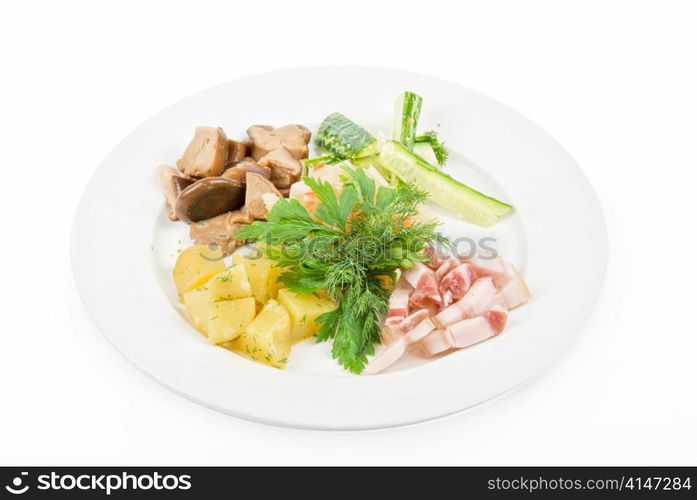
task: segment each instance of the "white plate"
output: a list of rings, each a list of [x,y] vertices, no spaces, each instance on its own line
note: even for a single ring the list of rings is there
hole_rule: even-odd
[[[423,421],[463,410],[512,389],[549,366],[579,333],[601,287],[606,265],[607,243],[603,214],[591,186],[571,157],[547,133],[521,115],[488,97],[453,83],[418,74],[392,70],[356,67],[320,67],[283,70],[239,79],[194,95],[157,114],[124,139],[106,158],[87,187],[76,214],[72,242],[72,264],[79,292],[93,321],[120,352],[151,377],[176,392],[215,409],[247,419],[295,427],[330,429],[380,428]],[[427,363],[412,355],[378,376],[353,376],[341,371],[328,355],[328,344],[306,344],[295,347],[286,371],[270,368],[209,344],[179,314],[170,272],[178,249],[189,245],[185,224],[168,222],[154,169],[161,162],[173,163],[184,149],[196,125],[220,125],[232,137],[243,137],[247,125],[301,123],[314,128],[329,113],[339,110],[377,134],[391,129],[394,96],[407,88],[425,97],[420,130],[438,129],[453,155],[447,172],[469,184],[514,204],[517,213],[490,231],[444,216],[444,230],[448,235],[473,238],[494,237],[501,256],[514,262],[524,273],[534,295],[533,301],[511,313],[507,329],[497,338]]]

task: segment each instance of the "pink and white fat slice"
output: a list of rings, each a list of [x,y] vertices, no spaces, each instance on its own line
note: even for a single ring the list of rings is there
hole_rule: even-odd
[[[457,348],[465,348],[481,342],[501,333],[505,327],[508,315],[506,309],[497,306],[479,316],[460,321],[448,326],[447,330],[452,341],[452,347]]]
[[[447,330],[434,330],[423,338],[418,344],[425,356],[430,357],[434,356],[452,349],[452,341],[450,334]]]
[[[422,263],[416,262],[413,268],[404,271],[402,275],[414,289],[410,299],[410,304],[416,308],[429,308],[432,304],[441,305],[442,299],[438,289],[438,281],[434,271]]]
[[[443,251],[431,246],[429,246],[424,249],[423,253],[428,257],[428,259],[425,264],[430,268],[435,271],[452,256],[448,255],[442,255]]]
[[[364,371],[367,374],[377,374],[390,366],[400,359],[406,351],[407,345],[406,339],[402,337],[396,340],[390,344],[385,346],[381,346],[373,359],[369,362]]]
[[[376,355],[366,367],[366,373],[371,374],[379,373],[399,360],[404,354],[408,346],[419,342],[431,332],[435,329],[435,325],[430,318],[426,317],[403,335],[394,335],[392,341],[386,346],[382,346],[378,351]]]
[[[437,268],[435,272],[436,274],[436,278],[440,281],[452,270],[457,267],[460,263],[459,259],[450,258],[445,261]]]
[[[527,285],[521,276],[517,275],[503,286],[500,293],[501,296],[505,305],[508,309],[512,309],[530,300],[532,295]]]
[[[404,276],[400,276],[400,277],[388,300],[388,311],[385,324],[389,327],[395,327],[401,323],[409,314],[409,299],[414,288],[405,280]]]
[[[447,307],[452,303],[463,298],[465,294],[469,289],[476,276],[471,265],[467,263],[459,264],[459,261],[457,266],[453,268],[446,274],[442,278],[440,282],[439,288],[443,301],[443,306]]]
[[[493,258],[476,257],[464,261],[471,265],[474,272],[480,277],[491,277],[496,287],[502,286],[518,274],[514,266],[497,256]]]
[[[458,321],[480,315],[487,310],[492,302],[496,298],[497,291],[491,278],[478,278],[472,285],[463,298],[444,309],[434,317],[434,321],[440,328],[444,328]]]

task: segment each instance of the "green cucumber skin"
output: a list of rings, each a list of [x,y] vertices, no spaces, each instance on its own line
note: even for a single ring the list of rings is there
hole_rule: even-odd
[[[467,221],[483,227],[490,227],[510,212],[513,207],[496,199],[483,194],[465,185],[434,167],[398,142],[393,140],[385,142],[381,147],[379,159],[383,168],[392,172],[405,182],[414,182],[419,187],[431,194],[432,200]]]
[[[416,150],[417,145],[424,143],[428,143],[430,146],[437,160],[432,164],[435,166],[444,166],[448,158],[448,152],[444,144],[440,142],[437,133],[434,131],[429,131],[419,136],[415,137],[415,144],[412,150]]]
[[[394,139],[399,141],[410,150],[413,148],[416,130],[423,100],[421,96],[412,92],[406,91],[397,97],[395,108],[395,135]]]
[[[438,160],[433,148],[429,142],[415,142],[412,151],[426,161],[433,167],[439,167]]]
[[[336,112],[326,117],[321,124],[315,137],[315,143],[317,147],[332,154],[337,157],[349,159],[374,154],[377,143],[376,139],[367,131],[340,113]]]

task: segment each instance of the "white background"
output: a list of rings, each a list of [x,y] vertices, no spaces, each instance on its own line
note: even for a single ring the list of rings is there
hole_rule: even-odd
[[[2,331],[0,339],[0,464],[697,464],[697,330],[694,317],[697,284],[695,202],[697,160],[697,13],[692,2],[580,2],[326,1],[198,2],[4,2],[0,8],[0,167],[4,173],[0,193],[3,222],[0,268]],[[69,234],[74,210],[85,184],[104,156],[130,130],[161,109],[194,92],[239,76],[285,67],[317,64],[360,64],[413,70],[455,81],[503,101],[540,124],[574,155],[596,188],[606,214],[611,245],[607,284],[584,334],[551,371],[518,391],[462,414],[418,426],[361,433],[312,432],[271,427],[242,421],[201,407],[161,388],[120,357],[90,323],[74,290],[69,263]]]

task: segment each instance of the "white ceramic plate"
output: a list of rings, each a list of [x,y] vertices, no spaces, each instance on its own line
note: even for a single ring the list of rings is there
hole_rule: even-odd
[[[93,321],[124,356],[163,385],[193,400],[235,416],[268,423],[305,428],[342,429],[380,428],[417,422],[457,412],[494,397],[526,381],[550,365],[579,333],[601,287],[606,265],[606,233],[601,209],[590,184],[572,158],[543,130],[513,110],[481,94],[452,83],[419,74],[383,69],[355,67],[317,67],[284,70],[242,78],[202,92],[167,108],[135,130],[109,154],[88,185],[78,209],[73,229],[72,264],[79,292]],[[196,125],[221,125],[230,137],[242,137],[250,123],[301,123],[313,128],[332,111],[340,111],[378,134],[390,131],[395,94],[409,88],[425,97],[420,130],[438,129],[453,155],[446,171],[467,183],[515,205],[515,214],[491,230],[483,230],[443,214],[444,232],[451,237],[496,238],[495,248],[523,271],[534,295],[532,302],[512,312],[505,333],[482,344],[426,363],[412,355],[378,376],[355,376],[344,373],[330,357],[328,344],[306,344],[295,346],[286,371],[269,368],[207,343],[181,316],[170,274],[178,250],[190,244],[185,224],[168,222],[154,169],[160,162],[173,163],[184,149]]]

